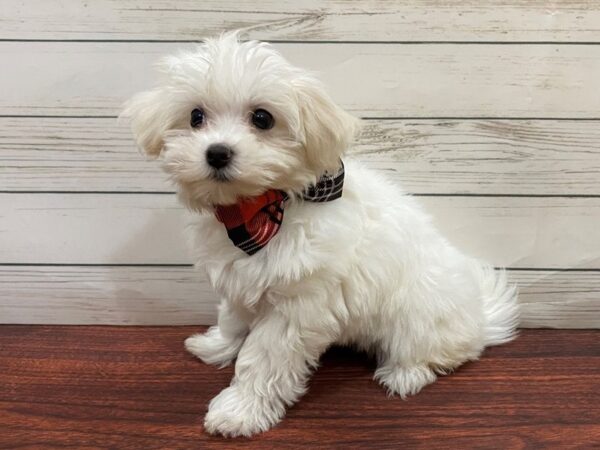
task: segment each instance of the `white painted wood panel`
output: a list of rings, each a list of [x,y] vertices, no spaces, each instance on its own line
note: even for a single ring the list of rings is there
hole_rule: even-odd
[[[193,324],[209,324],[215,322],[217,299],[211,288],[191,267],[20,267],[0,266],[0,323],[67,324],[160,325]]]
[[[600,121],[510,120],[368,120],[352,152],[369,166],[386,172],[401,183],[408,191],[416,193],[473,194],[567,195],[600,195]],[[159,169],[159,162],[147,161],[135,150],[131,132],[126,124],[118,124],[115,118],[0,118],[0,191],[169,191],[173,189]]]
[[[208,285],[191,267],[34,267],[0,267],[0,323],[71,324],[156,325],[215,324],[217,298]],[[519,285],[522,310],[521,327],[585,328],[600,327],[600,272],[509,271],[509,280]]]
[[[157,162],[148,160],[137,150],[128,124],[118,123],[117,118],[45,118],[5,117],[0,119],[0,191],[142,191],[172,191],[173,187],[168,183]]]
[[[249,37],[261,39],[308,40],[429,41],[515,41],[600,41],[600,5],[594,1],[502,0],[462,0],[450,2],[439,0],[420,1],[402,0],[368,2],[351,0],[228,0],[177,0],[96,0],[89,2],[74,0],[3,1],[0,22],[0,39],[116,39],[193,40],[219,33],[225,29],[247,28]]]
[[[185,224],[185,211],[177,205],[174,195],[144,194],[131,195],[91,194],[0,194],[0,264],[9,263],[124,264],[167,264],[190,263],[183,236]]]
[[[101,195],[96,194],[0,194],[0,263],[121,264],[175,264],[190,263],[183,235],[186,219],[184,211],[177,205],[174,195],[146,194]],[[420,197],[421,201],[434,218],[435,222],[448,238],[466,252],[485,259],[498,266],[520,267],[581,268],[600,268],[600,234],[597,229],[600,215],[600,198],[458,197]]]
[[[245,28],[243,36],[282,42],[275,45],[292,62],[320,72],[335,99],[355,114],[371,118],[354,150],[362,161],[402,182],[409,191],[424,194],[491,195],[420,198],[446,235],[463,250],[501,265],[540,270],[513,270],[509,276],[520,284],[524,327],[600,327],[600,198],[513,197],[509,195],[598,196],[600,192],[600,3],[589,0],[468,0],[446,1],[262,0],[95,0],[25,0],[0,3],[0,55],[5,69],[0,76],[0,124],[0,191],[71,191],[142,192],[138,194],[0,194],[0,323],[37,323],[180,324],[214,322],[215,296],[188,268],[163,265],[190,263],[183,237],[185,215],[172,196],[150,193],[172,190],[154,162],[147,162],[135,152],[129,130],[114,119],[124,99],[154,83],[152,64],[163,55],[194,44],[167,41],[193,41],[226,29]],[[154,267],[9,266],[1,264],[158,264]],[[597,271],[564,271],[542,270],[564,267]],[[68,117],[14,117],[35,115]]]
[[[598,118],[600,101],[600,46],[580,45],[381,45],[359,44],[309,44],[285,43],[275,45],[293,63],[320,72],[335,99],[347,109],[359,115],[370,117],[481,117]],[[0,115],[116,115],[123,101],[133,94],[153,84],[152,64],[161,56],[186,45],[159,43],[37,42],[0,42],[0,58],[10,71],[4,72],[0,100]]]
[[[466,253],[486,260],[497,266],[531,268],[600,268],[600,234],[598,227],[600,212],[600,198],[486,197],[421,197],[420,200],[433,218],[436,225],[451,242]]]
[[[528,328],[548,327],[557,328],[600,328],[600,272],[596,271],[585,272],[579,271],[508,271],[509,279],[519,286],[519,299],[522,306],[521,326]]]

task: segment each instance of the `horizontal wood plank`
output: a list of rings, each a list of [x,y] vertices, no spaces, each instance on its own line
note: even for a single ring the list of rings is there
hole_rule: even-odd
[[[599,118],[600,89],[595,89],[600,78],[600,46],[578,45],[420,45],[316,44],[281,43],[275,45],[292,63],[320,72],[335,99],[348,110],[358,115],[370,117],[482,117]],[[118,113],[123,102],[134,93],[151,86],[155,78],[151,66],[160,57],[187,45],[168,43],[32,42],[0,42],[0,56],[5,67],[12,68],[3,85],[3,94],[0,98],[0,115],[91,115],[112,116]]]
[[[592,1],[572,1],[550,2],[546,0],[462,0],[451,2],[440,0],[417,2],[406,0],[367,2],[357,2],[353,0],[265,0],[258,2],[251,0],[206,0],[200,4],[194,0],[180,0],[176,2],[164,0],[97,0],[87,3],[74,0],[30,0],[5,3],[0,24],[0,39],[75,39],[196,40],[231,29],[245,29],[245,36],[257,39],[271,40],[432,41],[574,41],[600,41],[600,6]]]
[[[116,192],[131,191],[148,192],[173,190],[156,162],[148,161],[136,148],[129,125],[119,122],[114,118],[5,118],[0,118],[0,191],[112,191]]]
[[[188,324],[213,324],[216,319],[218,299],[206,281],[192,267],[87,267],[83,266],[31,267],[0,266],[0,323],[27,323],[140,325],[145,324],[165,325]]]
[[[119,264],[172,264],[191,263],[183,234],[187,214],[176,202],[174,195],[144,194],[0,194],[0,263]],[[600,268],[600,235],[596,232],[600,215],[600,198],[456,197],[423,197],[419,199],[432,215],[436,224],[450,240],[465,252],[485,259],[497,266],[521,267],[582,268]]]
[[[3,300],[0,309],[0,323],[49,324],[175,325],[194,324],[213,324],[216,320],[217,297],[200,274],[190,267],[20,267],[0,266],[0,296]],[[600,327],[600,272],[562,271],[534,271],[508,271],[509,280],[519,286],[519,299],[522,306],[521,326],[532,328],[542,327],[563,328],[589,328]]]
[[[176,202],[174,195],[119,195],[101,194],[81,195],[59,194],[0,194],[0,247],[4,250],[0,256],[0,263],[56,263],[79,264],[91,263],[110,264],[168,264],[191,263],[184,241],[185,212]]]
[[[528,328],[546,327],[557,328],[600,328],[600,272],[594,271],[587,272],[577,271],[508,271],[509,279],[519,287],[519,299],[522,306],[521,326]]]
[[[182,343],[187,336],[205,330],[201,327],[102,327],[0,326],[0,429],[0,448],[155,449],[183,450],[196,449],[258,450],[271,449],[426,449],[454,448],[467,449],[595,449],[600,438],[600,356],[597,350],[600,330],[523,330],[516,341],[487,349],[479,361],[466,363],[450,375],[444,376],[407,401],[389,397],[373,378],[376,361],[364,354],[338,347],[325,352],[311,377],[309,390],[274,429],[251,438],[226,439],[208,435],[201,426],[210,400],[229,384],[234,374],[233,366],[220,369],[204,364],[185,352]]]
[[[369,166],[386,172],[412,193],[555,195],[600,195],[600,121],[510,120],[374,120],[364,121],[364,130],[351,152]],[[156,162],[147,161],[137,151],[127,124],[119,123],[113,118],[6,118],[0,118],[0,191],[91,191],[148,192],[173,190]]]

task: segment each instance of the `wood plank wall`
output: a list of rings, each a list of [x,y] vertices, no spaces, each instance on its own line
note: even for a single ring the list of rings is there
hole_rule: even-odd
[[[508,268],[510,278],[520,285],[524,327],[600,327],[600,44],[600,3],[590,0],[546,1],[542,0],[372,1],[336,0],[266,1],[79,0],[25,0],[5,2],[0,9],[0,55],[4,69],[0,78],[0,323],[165,324],[213,323],[216,311],[215,296],[192,270],[181,232],[186,216],[156,165],[137,154],[128,127],[115,120],[121,104],[133,93],[153,85],[152,65],[159,57],[221,31],[242,28],[244,37],[271,41],[290,61],[319,72],[337,102],[365,120],[365,129],[352,151],[370,166],[386,172],[421,199],[448,237],[467,252]]]

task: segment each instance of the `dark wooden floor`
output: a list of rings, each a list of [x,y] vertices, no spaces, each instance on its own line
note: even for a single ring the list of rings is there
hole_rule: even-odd
[[[260,448],[423,448],[481,448],[504,449],[537,448],[590,448],[600,445],[600,331],[524,330],[518,340],[508,345],[489,349],[480,361],[468,364],[406,401],[388,397],[372,379],[374,364],[363,355],[346,349],[335,349],[327,353],[312,381],[309,392],[276,428],[253,439],[226,440],[203,434],[202,422],[209,400],[229,384],[232,368],[219,370],[205,365],[183,351],[182,340],[198,328],[187,327],[90,327],[0,326],[0,448],[45,448],[52,447],[137,449]]]

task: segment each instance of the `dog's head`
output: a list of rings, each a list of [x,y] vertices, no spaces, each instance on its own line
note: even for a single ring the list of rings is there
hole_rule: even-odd
[[[236,34],[230,33],[216,39],[207,40],[194,51],[183,52],[162,61],[160,68],[164,76],[163,84],[152,90],[135,95],[126,105],[124,116],[131,116],[133,132],[139,147],[151,157],[162,155],[165,169],[176,184],[181,198],[190,208],[201,210],[210,206],[235,203],[238,198],[258,195],[269,189],[279,189],[290,192],[298,192],[318,178],[325,171],[335,171],[339,165],[339,159],[352,140],[358,127],[358,121],[335,104],[314,76],[290,64],[268,44],[254,41],[239,42]]]

